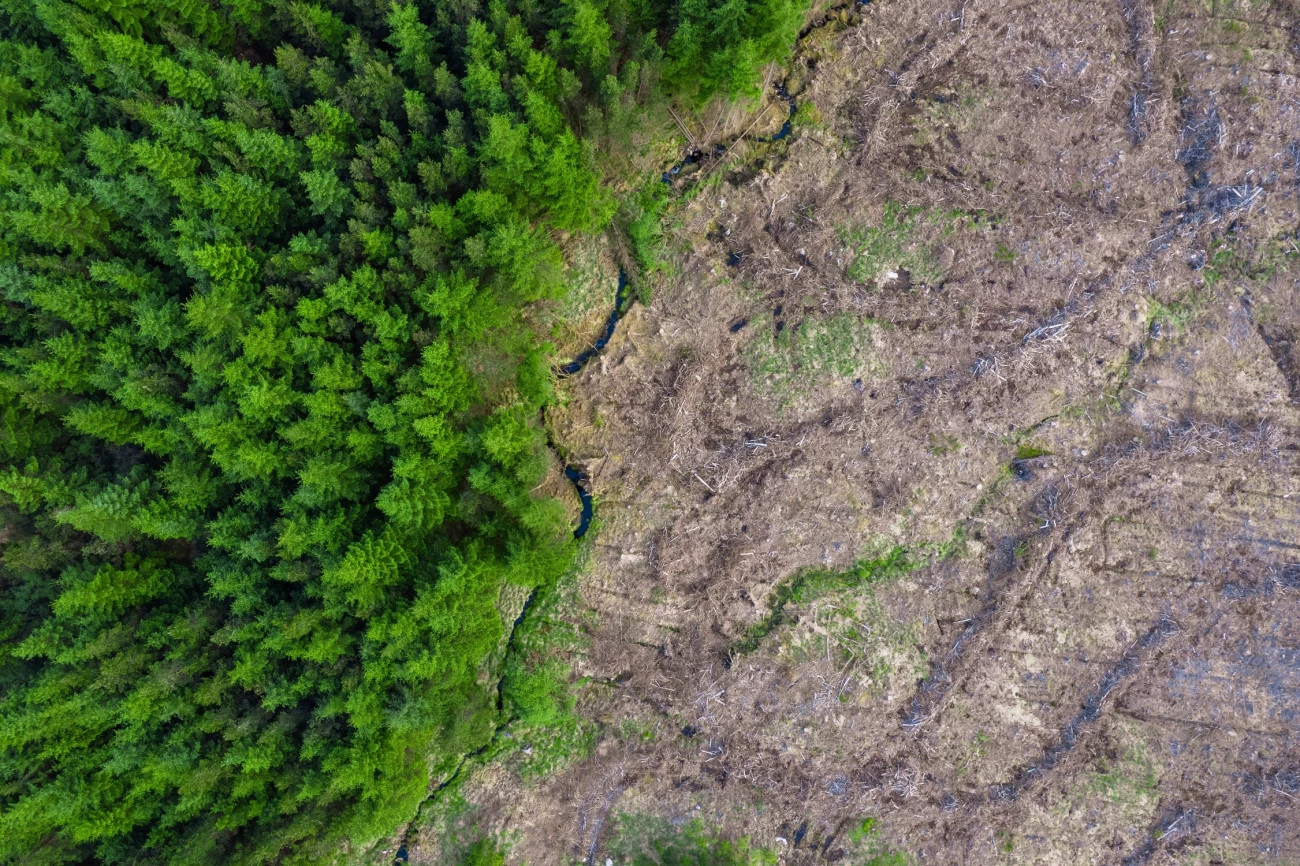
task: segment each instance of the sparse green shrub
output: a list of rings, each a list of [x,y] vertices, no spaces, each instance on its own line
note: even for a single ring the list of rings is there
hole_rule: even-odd
[[[492,840],[484,838],[478,841],[470,848],[462,861],[462,866],[505,866],[505,856]]]
[[[1018,253],[1004,243],[999,243],[996,248],[994,254],[994,260],[1001,263],[1008,264],[1014,262],[1018,257]]]
[[[849,831],[849,839],[854,852],[848,861],[858,866],[912,866],[913,860],[904,853],[892,850],[879,838],[879,832],[874,818],[867,818]]]

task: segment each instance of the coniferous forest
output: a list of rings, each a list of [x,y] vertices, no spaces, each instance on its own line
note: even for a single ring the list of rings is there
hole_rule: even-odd
[[[613,141],[650,100],[670,97],[687,106],[753,92],[763,65],[787,52],[804,18],[797,0],[0,0],[0,863],[319,863],[362,848],[411,819],[433,780],[482,737],[497,711],[496,673],[484,668],[504,637],[498,597],[507,583],[529,590],[555,582],[574,554],[566,507],[533,493],[549,461],[539,412],[553,397],[555,355],[528,315],[531,305],[564,292],[565,239],[606,228],[615,217]]]

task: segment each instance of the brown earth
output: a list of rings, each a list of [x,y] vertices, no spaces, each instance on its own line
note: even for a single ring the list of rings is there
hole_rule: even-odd
[[[1300,864],[1300,200],[1300,7],[1289,1],[1055,2],[886,0],[842,26],[815,30],[799,49],[800,122],[788,143],[753,145],[674,183],[698,188],[673,233],[674,265],[648,304],[635,306],[604,353],[564,385],[564,406],[549,418],[555,438],[590,475],[599,520],[571,618],[586,631],[586,649],[570,659],[584,680],[579,709],[597,738],[590,755],[543,779],[523,781],[510,757],[477,771],[461,791],[479,826],[510,842],[510,863],[604,863],[613,817],[626,813],[701,820],[780,851],[784,864],[844,859],[848,826],[872,816],[884,839],[922,864]],[[789,606],[786,621],[743,655],[735,642],[764,617],[773,588],[809,566],[841,570],[901,545],[921,567],[876,583],[857,582]],[[440,862],[438,833],[427,827],[410,850],[411,862]]]

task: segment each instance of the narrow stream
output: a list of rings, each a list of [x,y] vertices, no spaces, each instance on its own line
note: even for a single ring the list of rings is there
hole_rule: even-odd
[[[620,268],[615,303],[607,318],[601,334],[593,344],[581,352],[571,361],[557,368],[557,375],[562,378],[575,375],[605,348],[614,335],[618,323],[627,312],[627,293],[628,279],[625,271]],[[719,158],[743,139],[763,143],[780,142],[792,133],[792,121],[797,110],[797,101],[789,93],[784,83],[776,83],[775,91],[788,106],[788,114],[781,128],[775,134],[764,136],[740,136],[730,145],[716,144],[713,149],[713,158]],[[572,483],[581,503],[581,516],[573,537],[580,539],[588,532],[593,515],[593,499],[587,486],[588,476],[579,468],[566,464],[564,470],[566,478]],[[684,167],[701,162],[706,154],[698,149],[691,152],[663,173],[661,180],[667,185]]]
[[[628,282],[626,272],[620,268],[619,273],[615,304],[607,318],[602,332],[593,345],[584,350],[572,361],[558,368],[558,376],[565,377],[576,374],[593,358],[603,350],[614,334],[617,324],[625,314],[625,304]]]
[[[568,465],[565,469],[565,476],[573,485],[578,494],[581,504],[581,514],[578,526],[574,532],[574,537],[578,539],[582,538],[588,530],[593,516],[593,500],[590,492],[585,485],[587,477],[583,472],[575,467]]]
[[[620,320],[626,314],[626,299],[628,282],[626,272],[620,268],[615,303],[607,318],[601,334],[593,345],[585,349],[572,361],[558,368],[557,373],[560,377],[567,377],[578,373],[588,362],[602,351],[611,339]],[[566,465],[564,471],[566,478],[573,484],[581,503],[581,514],[578,526],[574,532],[574,538],[581,539],[589,529],[593,514],[593,500],[590,492],[586,485],[587,477],[582,470],[572,465]]]
[[[627,312],[627,275],[620,268],[615,304],[598,339],[570,362],[558,368],[555,373],[561,378],[574,375],[605,348],[613,336],[618,323]],[[581,503],[581,514],[574,538],[582,538],[588,531],[593,518],[593,500],[587,485],[588,477],[582,469],[566,463],[564,471],[567,479],[572,483]],[[778,142],[790,136],[797,105],[783,82],[775,86],[777,94],[788,104],[789,112],[780,130],[769,136],[748,137],[755,142]],[[449,777],[428,794],[430,800],[454,782],[469,762],[483,753],[505,729],[506,724],[500,724],[489,743],[464,758]],[[662,180],[668,184],[685,166],[701,162],[705,154],[697,149],[663,173]],[[409,862],[408,844],[415,822],[411,822],[402,834],[394,859],[395,864]],[[517,631],[536,595],[535,591],[528,599],[512,627],[507,643],[508,654]],[[713,149],[714,158],[719,158],[746,136],[741,136],[729,146],[718,144]],[[503,711],[502,683],[498,682],[498,713]],[[826,23],[824,19],[799,34],[801,38]],[[865,6],[871,0],[849,0],[850,5]],[[552,442],[549,446],[558,452]]]

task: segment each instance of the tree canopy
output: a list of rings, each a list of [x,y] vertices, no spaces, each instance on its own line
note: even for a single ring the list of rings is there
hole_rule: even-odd
[[[503,639],[497,596],[506,583],[532,588],[556,579],[573,552],[562,506],[533,494],[548,462],[537,411],[553,397],[549,350],[528,323],[528,306],[564,291],[560,234],[601,230],[615,213],[598,168],[597,127],[662,84],[692,100],[752,89],[758,67],[787,50],[801,19],[801,0],[110,0],[0,0],[0,759],[0,860],[33,863],[322,862],[347,843],[361,847],[410,818],[438,769],[490,724],[495,709],[483,664]]]

